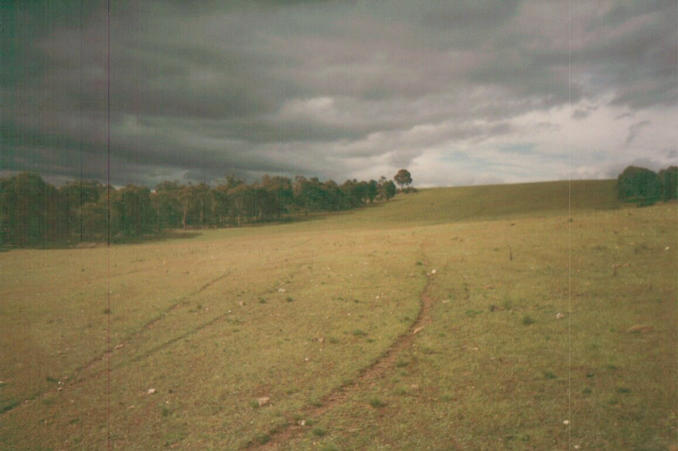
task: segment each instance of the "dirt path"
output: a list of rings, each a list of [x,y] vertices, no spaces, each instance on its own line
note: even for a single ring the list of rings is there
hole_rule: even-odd
[[[320,406],[309,406],[296,413],[304,418],[321,416],[328,411],[343,403],[350,397],[384,376],[386,372],[394,367],[398,357],[403,351],[411,346],[417,333],[421,331],[431,320],[430,311],[434,301],[430,294],[431,286],[436,275],[429,272],[427,276],[427,282],[420,295],[420,307],[418,315],[406,332],[402,334],[370,365],[362,369],[352,381],[335,389],[323,397],[320,401]],[[287,425],[278,428],[268,432],[270,439],[266,444],[261,445],[251,442],[247,447],[265,450],[279,449],[309,430],[307,427],[297,424],[292,418],[288,418]]]

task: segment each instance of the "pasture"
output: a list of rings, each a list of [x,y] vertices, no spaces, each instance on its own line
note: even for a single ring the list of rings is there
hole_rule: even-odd
[[[353,212],[315,216],[294,223],[204,231],[190,238],[78,249],[12,250],[0,255],[0,449],[106,448],[139,449],[163,448],[204,449],[268,448],[273,449],[667,449],[678,444],[678,311],[678,209],[675,202],[640,208],[617,203],[613,181],[573,181],[571,199],[565,182],[423,190]]]

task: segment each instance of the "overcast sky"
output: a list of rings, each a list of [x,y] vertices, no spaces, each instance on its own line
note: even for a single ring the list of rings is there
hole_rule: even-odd
[[[392,177],[399,168],[409,168],[416,186],[443,186],[564,179],[615,177],[625,166],[633,163],[656,169],[678,164],[678,1],[537,0],[401,1],[232,1],[228,2],[112,1],[110,19],[110,92],[111,181],[115,184],[137,183],[152,186],[163,180],[217,182],[228,173],[253,180],[264,174],[317,176],[336,180]],[[105,1],[2,2],[1,117],[1,172],[35,170],[53,182],[82,176],[106,180],[107,18]]]

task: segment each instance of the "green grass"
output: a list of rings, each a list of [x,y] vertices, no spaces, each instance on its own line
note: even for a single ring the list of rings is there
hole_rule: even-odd
[[[105,448],[108,426],[113,447],[142,449],[163,447],[230,449],[277,440],[274,431],[318,408],[323,412],[301,433],[282,445],[284,449],[350,449],[390,447],[408,449],[592,448],[619,449],[665,449],[676,443],[677,311],[678,245],[676,203],[641,208],[618,205],[611,181],[573,182],[572,215],[568,214],[567,182],[425,190],[354,212],[312,217],[309,221],[247,228],[205,231],[193,238],[84,249],[14,250],[0,254],[0,348],[12,351],[0,353],[0,442],[3,448]],[[427,284],[432,306],[426,323],[378,378],[364,381],[360,376],[418,318],[421,294]],[[328,401],[326,395],[349,381],[353,387],[341,402]],[[270,397],[270,402],[259,408],[260,397]]]

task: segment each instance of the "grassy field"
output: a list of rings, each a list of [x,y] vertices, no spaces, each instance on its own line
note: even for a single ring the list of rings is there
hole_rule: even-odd
[[[678,277],[678,206],[674,203],[641,208],[620,205],[615,199],[614,181],[575,181],[569,198],[567,182],[425,190],[357,211],[316,217],[297,223],[207,231],[191,238],[84,249],[14,250],[0,255],[0,449],[106,448],[139,449],[171,448],[198,449],[276,448],[281,449],[672,449],[678,445]]]

